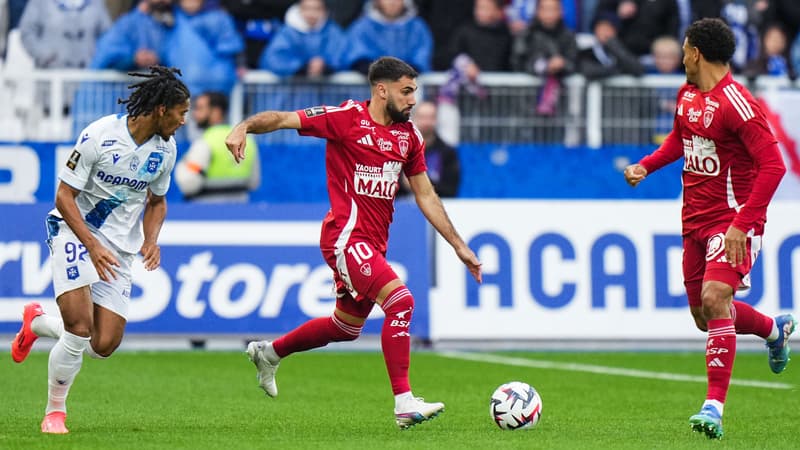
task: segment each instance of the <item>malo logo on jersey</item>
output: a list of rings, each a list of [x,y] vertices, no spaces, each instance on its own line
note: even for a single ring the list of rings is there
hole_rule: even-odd
[[[156,173],[161,164],[163,160],[163,154],[154,152],[148,156],[147,164],[146,168],[147,172],[152,174]]]
[[[66,273],[67,277],[69,280],[73,280],[77,279],[80,275],[79,276],[79,271],[77,266],[71,266],[66,268]]]
[[[81,155],[75,148],[71,154],[66,163],[66,166],[70,169],[74,171],[79,160],[81,156]]]
[[[306,108],[303,110],[306,117],[309,118],[325,114],[325,107],[323,106],[316,106],[314,107]]]
[[[719,174],[720,170],[720,163],[716,148],[714,141],[697,135],[693,135],[691,140],[687,139],[683,139],[684,155],[684,171],[709,176],[715,176]]]
[[[399,176],[402,165],[400,162],[391,161],[384,163],[382,167],[369,166],[361,164],[356,164],[354,175],[354,186],[357,194],[376,198],[389,199],[393,199],[398,189],[398,185]]]

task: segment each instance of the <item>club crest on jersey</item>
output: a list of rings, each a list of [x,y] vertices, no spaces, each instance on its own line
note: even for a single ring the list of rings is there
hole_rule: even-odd
[[[80,152],[77,151],[77,149],[74,149],[67,161],[66,165],[69,169],[74,171],[81,156]]]
[[[134,155],[131,160],[129,166],[130,171],[135,172],[138,170],[140,163],[138,156]]]
[[[705,128],[709,128],[712,123],[714,116],[714,112],[710,110],[706,110],[703,115],[703,123]]]
[[[409,147],[409,143],[408,140],[399,140],[398,143],[401,156],[405,157],[407,155]]]
[[[146,168],[147,172],[152,174],[156,173],[161,164],[163,160],[163,154],[154,152],[152,152],[148,157],[147,164]]]
[[[712,261],[716,260],[719,262],[725,262],[724,249],[724,233],[719,233],[710,237],[707,242],[706,261]],[[722,256],[720,259],[720,254]]]
[[[382,138],[378,138],[377,142],[379,147],[382,152],[391,152],[393,148],[393,145],[391,141]]]
[[[316,106],[314,107],[306,108],[303,110],[306,117],[309,118],[321,115],[326,113],[325,108],[324,106]]]
[[[79,271],[77,266],[70,266],[66,268],[66,273],[68,280],[74,280],[78,278],[80,276]]]
[[[365,263],[360,266],[360,271],[363,275],[367,277],[371,276],[372,272],[371,271],[371,266],[369,263]]]

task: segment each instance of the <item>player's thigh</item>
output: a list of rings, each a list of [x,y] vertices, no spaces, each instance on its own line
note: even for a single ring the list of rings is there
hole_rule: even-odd
[[[91,297],[91,291],[89,286],[83,286],[61,293],[57,298],[57,302],[65,330],[70,333],[85,337],[90,336],[93,330],[93,309]]]
[[[732,266],[725,256],[724,241],[727,227],[721,226],[707,238],[706,266],[703,279],[704,286],[713,281],[722,283],[730,287],[733,291],[750,289],[750,272],[760,252],[762,239],[760,235],[748,236],[746,242],[746,253],[740,265]]]
[[[113,352],[120,344],[127,321],[132,283],[131,278],[131,265],[133,261],[133,254],[117,253],[117,258],[121,266],[114,268],[117,277],[106,281],[100,281],[92,285],[92,300],[94,304],[94,332],[92,336],[92,347],[97,353],[106,356]]]
[[[365,298],[373,301],[378,298],[383,288],[391,282],[399,278],[387,261],[384,255],[379,252],[367,241],[353,239],[348,242],[346,246],[334,249],[331,256],[326,255],[326,259],[335,271],[338,278],[346,288],[348,292],[357,302]]]
[[[682,266],[684,281],[690,308],[698,308],[702,307],[702,284],[705,271],[706,259],[705,260],[706,246],[704,242],[696,239],[690,235],[683,237],[683,255]]]

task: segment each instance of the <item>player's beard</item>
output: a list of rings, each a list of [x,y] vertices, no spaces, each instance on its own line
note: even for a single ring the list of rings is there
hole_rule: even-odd
[[[389,100],[387,103],[386,110],[391,120],[395,123],[400,123],[407,122],[410,117],[410,110],[408,114],[407,114],[396,107],[393,101]]]

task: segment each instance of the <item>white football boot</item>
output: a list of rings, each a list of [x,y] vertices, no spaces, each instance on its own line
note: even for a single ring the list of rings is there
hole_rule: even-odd
[[[247,353],[250,360],[254,363],[257,368],[257,378],[259,386],[271,397],[276,397],[278,393],[277,386],[275,380],[275,374],[279,365],[280,358],[275,352],[270,341],[254,341],[249,343],[247,347]]]
[[[423,422],[434,418],[444,411],[445,406],[442,402],[426,403],[421,397],[416,397],[406,401],[394,409],[397,426],[401,429],[406,429]]]

